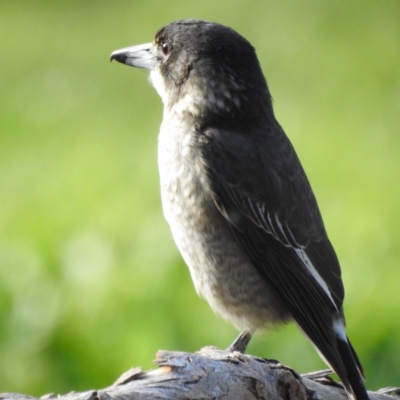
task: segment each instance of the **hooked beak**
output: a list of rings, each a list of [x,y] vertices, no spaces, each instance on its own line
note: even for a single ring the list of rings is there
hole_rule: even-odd
[[[152,51],[152,43],[145,44],[134,46],[124,48],[113,52],[110,57],[110,61],[116,60],[121,63],[135,67],[153,70],[155,66],[157,58]]]

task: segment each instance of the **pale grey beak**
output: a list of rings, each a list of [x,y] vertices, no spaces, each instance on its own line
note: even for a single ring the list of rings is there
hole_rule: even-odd
[[[135,67],[148,69],[153,70],[155,66],[157,60],[156,56],[152,51],[153,46],[152,43],[149,43],[140,45],[128,47],[115,51],[111,54],[110,61],[115,60],[121,63]]]

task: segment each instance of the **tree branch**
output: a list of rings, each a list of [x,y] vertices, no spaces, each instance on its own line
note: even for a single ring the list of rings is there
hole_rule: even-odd
[[[279,400],[348,400],[341,384],[333,381],[329,376],[330,371],[321,371],[301,376],[289,368],[284,366],[273,360],[268,360],[235,352],[220,350],[213,347],[207,347],[194,354],[182,352],[159,351],[155,362],[159,368],[155,370],[144,372],[139,368],[132,369],[123,374],[113,385],[108,388],[58,396],[58,400],[119,400],[138,399],[155,400],[167,399],[184,400],[200,399],[249,400],[262,399]],[[400,388],[388,388],[375,392],[369,392],[370,400],[392,400],[396,398],[400,399]],[[21,400],[35,400],[35,397],[12,393],[0,394],[0,399]],[[40,399],[48,399],[56,396],[46,395]]]

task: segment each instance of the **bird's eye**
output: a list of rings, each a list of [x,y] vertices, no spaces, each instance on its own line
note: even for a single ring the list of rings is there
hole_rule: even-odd
[[[163,42],[165,43],[162,43],[161,48],[164,55],[167,56],[169,54],[170,50],[169,44],[167,42]]]

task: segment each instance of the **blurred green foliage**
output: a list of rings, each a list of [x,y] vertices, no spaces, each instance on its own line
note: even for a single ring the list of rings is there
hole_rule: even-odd
[[[0,112],[0,391],[17,391],[36,395],[104,387],[130,366],[150,367],[158,349],[195,351],[205,345],[229,346],[237,331],[213,315],[205,301],[197,298],[187,270],[176,249],[162,215],[159,195],[156,153],[157,134],[162,115],[161,101],[147,82],[147,73],[107,61],[114,49],[150,41],[158,28],[173,20],[189,17],[213,20],[234,27],[255,46],[274,97],[277,116],[295,146],[312,183],[332,241],[341,261],[347,293],[345,304],[349,334],[365,367],[368,389],[400,384],[400,323],[396,316],[400,309],[399,269],[400,255],[400,22],[400,4],[398,0],[335,2],[259,0],[181,1],[77,1],[2,1],[0,8],[1,43]],[[318,356],[292,325],[252,340],[249,353],[277,359],[302,372],[324,367]]]

